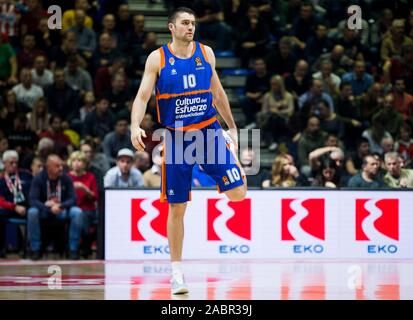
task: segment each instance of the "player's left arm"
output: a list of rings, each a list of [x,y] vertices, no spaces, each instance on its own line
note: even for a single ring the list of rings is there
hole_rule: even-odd
[[[238,141],[237,128],[231,111],[229,102],[226,94],[223,88],[215,69],[216,60],[213,51],[209,46],[205,46],[206,55],[211,66],[213,74],[211,80],[211,91],[213,95],[214,103],[219,113],[220,114],[230,130],[230,134],[234,141],[236,146]]]

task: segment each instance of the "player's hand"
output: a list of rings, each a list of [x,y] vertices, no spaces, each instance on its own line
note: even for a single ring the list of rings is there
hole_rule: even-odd
[[[137,150],[142,151],[145,149],[145,145],[143,142],[142,137],[146,138],[147,137],[145,131],[139,127],[134,127],[136,128],[132,128],[131,133],[131,140],[132,144]]]
[[[238,133],[236,128],[229,128],[231,129],[227,130],[228,135],[229,135],[233,142],[235,150],[233,151],[237,152],[238,148]]]

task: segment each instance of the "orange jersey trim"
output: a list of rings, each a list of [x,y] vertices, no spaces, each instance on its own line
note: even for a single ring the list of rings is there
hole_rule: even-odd
[[[168,127],[167,125],[167,128],[171,130],[184,131],[196,130],[201,129],[211,124],[217,120],[215,116],[207,120],[194,124],[189,125],[182,127],[176,128]]]
[[[191,42],[193,43],[193,49],[192,47],[191,57],[188,57],[188,59],[192,57],[194,54],[196,50],[196,43],[195,41]],[[173,55],[177,57],[171,46],[171,42],[168,42],[167,45],[168,48]],[[187,58],[182,58],[185,59]]]
[[[162,70],[165,66],[165,56],[163,47],[161,47],[159,48],[160,56],[160,70]]]
[[[208,56],[207,56],[205,48],[203,44],[199,43],[200,45],[201,50],[204,58],[206,62],[208,62],[209,64]]]
[[[183,96],[193,95],[205,93],[211,92],[209,88],[208,90],[196,90],[188,92],[179,93],[175,94],[170,94],[166,93],[162,94],[157,93],[156,97],[158,100],[167,99]]]

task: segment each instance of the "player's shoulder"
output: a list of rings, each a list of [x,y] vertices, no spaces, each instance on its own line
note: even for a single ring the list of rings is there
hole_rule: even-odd
[[[161,61],[163,57],[161,55],[160,49],[158,48],[150,53],[147,58],[146,63],[146,67],[148,67],[155,71],[159,69],[161,64]]]

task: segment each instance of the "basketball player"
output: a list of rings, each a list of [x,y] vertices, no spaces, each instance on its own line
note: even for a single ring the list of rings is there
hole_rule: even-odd
[[[202,132],[205,145],[216,145],[223,142],[227,160],[223,163],[202,164],[202,169],[216,181],[219,192],[224,192],[231,201],[242,201],[245,197],[247,188],[245,176],[230,148],[224,146],[230,141],[236,147],[238,143],[237,130],[230,108],[229,102],[215,70],[215,57],[211,48],[194,41],[195,25],[195,13],[190,9],[182,7],[172,12],[168,18],[168,27],[172,35],[172,41],[151,53],[147,59],[141,84],[133,104],[131,115],[131,139],[135,149],[144,150],[145,146],[142,140],[146,135],[140,124],[145,114],[146,106],[156,85],[157,119],[171,135],[170,141],[164,139],[161,191],[161,201],[167,201],[169,206],[167,230],[172,268],[171,287],[171,294],[181,294],[188,293],[181,264],[184,231],[183,218],[190,196],[193,164],[183,159],[183,163],[176,163],[175,157],[170,155],[179,152],[183,153],[190,142],[176,139],[177,133],[184,134],[189,131]],[[223,131],[216,117],[218,111],[229,128],[227,133]],[[206,130],[213,130],[218,134],[208,141]],[[207,149],[203,157],[206,163]]]

